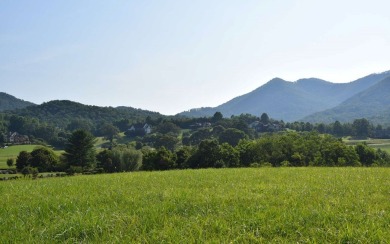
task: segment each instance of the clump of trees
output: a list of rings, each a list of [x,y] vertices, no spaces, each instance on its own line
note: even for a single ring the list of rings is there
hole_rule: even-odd
[[[42,172],[59,171],[63,169],[63,168],[60,164],[59,158],[52,149],[45,147],[36,147],[31,153],[26,151],[21,151],[18,156],[16,160],[16,169],[24,175],[32,174],[35,179],[39,171]]]
[[[259,138],[254,140],[242,138],[235,146],[225,142],[220,143],[218,139],[207,139],[203,140],[196,146],[185,146],[173,151],[163,147],[156,149],[148,149],[142,151],[142,166],[138,169],[145,170],[162,170],[192,168],[194,169],[201,168],[241,167],[262,166],[284,167],[289,166],[297,167],[316,166],[390,166],[390,158],[389,154],[383,151],[374,149],[363,143],[353,146],[348,146],[339,139],[333,136],[316,132],[306,132],[302,133],[296,132],[284,132],[280,133],[266,134]],[[106,155],[111,151],[107,150],[100,153]]]
[[[320,133],[325,133],[333,135],[337,137],[351,136],[357,139],[376,138],[381,138],[386,139],[390,138],[390,127],[386,128],[381,125],[374,125],[364,118],[359,119],[355,119],[352,123],[342,123],[338,121],[328,124],[320,123],[312,124],[308,122],[299,122],[285,123],[284,127],[293,130],[302,132],[304,131],[308,132],[312,131],[316,131]]]
[[[97,161],[97,167],[101,169],[105,172],[111,173],[115,172],[134,171],[139,170],[142,164],[142,153],[132,148],[122,147],[118,147],[111,150],[105,150],[98,153],[96,157]]]

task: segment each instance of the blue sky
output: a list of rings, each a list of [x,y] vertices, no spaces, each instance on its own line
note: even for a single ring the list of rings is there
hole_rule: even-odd
[[[185,0],[143,1],[120,0],[114,1],[75,1],[71,0],[45,1],[0,0],[0,90],[25,100],[40,103],[56,99],[67,99],[87,104],[103,106],[129,106],[156,111],[166,114],[173,114],[196,107],[215,106],[255,89],[274,77],[292,81],[302,78],[316,77],[335,82],[348,82],[371,73],[390,70],[390,0],[359,1],[273,0],[242,0],[189,1]]]

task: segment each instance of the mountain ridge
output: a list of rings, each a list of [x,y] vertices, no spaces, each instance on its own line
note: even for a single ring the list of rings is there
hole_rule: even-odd
[[[388,124],[390,117],[390,76],[389,76],[363,91],[349,98],[337,106],[333,108],[315,113],[304,118],[302,120],[306,122],[316,123],[321,122],[329,123],[334,121],[347,122],[360,118],[367,118],[372,122],[378,124]]]
[[[390,117],[386,115],[388,111],[380,109],[388,105],[369,98],[379,97],[385,102],[390,95],[390,91],[384,94],[390,85],[388,81],[382,83],[381,81],[390,77],[390,71],[371,74],[347,83],[336,83],[316,78],[305,78],[294,81],[287,81],[280,78],[275,78],[250,92],[234,98],[216,107],[195,108],[178,114],[175,116],[199,117],[212,116],[216,111],[220,112],[226,117],[248,113],[257,116],[266,113],[273,118],[286,121],[333,122],[337,120],[345,122],[352,120],[357,116],[364,117],[369,116],[378,121],[382,121]],[[165,116],[159,113],[125,106],[111,107],[101,107],[93,105],[87,105],[67,100],[53,100],[39,105],[19,99],[4,92],[0,92],[0,112],[24,116],[36,117],[44,121],[57,115],[52,113],[52,108],[59,113],[63,110],[66,115],[73,114],[72,116],[100,120],[95,115],[99,114],[104,117],[110,114],[106,119],[111,116],[117,118],[139,117],[152,116]],[[368,107],[365,112],[353,113],[363,107]],[[75,106],[86,114],[75,113]],[[361,102],[363,96],[366,103],[373,103],[368,106]],[[87,114],[92,111],[94,115]],[[372,112],[367,113],[368,109]]]
[[[36,104],[17,98],[9,94],[4,92],[0,92],[0,112],[10,110],[18,109],[36,105]]]
[[[11,115],[15,115],[32,118],[35,118],[43,122],[53,123],[57,126],[65,128],[69,123],[70,121],[81,120],[88,121],[92,124],[107,122],[113,122],[126,119],[133,120],[143,120],[148,116],[152,118],[163,117],[163,115],[159,113],[135,108],[122,106],[118,107],[103,107],[92,105],[88,105],[68,100],[51,100],[53,101],[46,102],[39,105],[31,106],[25,108],[6,111],[4,113]]]
[[[219,111],[226,117],[247,113],[259,116],[264,112],[268,113],[272,118],[288,121],[294,121],[299,120],[314,113],[335,107],[347,99],[360,92],[370,87],[386,77],[390,76],[390,71],[379,73],[374,73],[347,83],[334,83],[324,80],[316,78],[304,78],[293,82],[284,80],[280,78],[275,78],[263,85],[250,92],[232,99],[216,107],[196,108],[177,114],[186,117],[212,116],[215,112]]]

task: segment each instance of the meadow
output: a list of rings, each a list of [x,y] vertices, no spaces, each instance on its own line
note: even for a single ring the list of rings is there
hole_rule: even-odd
[[[390,153],[390,142],[386,142],[388,143],[383,143],[373,144],[369,145],[374,148],[383,150],[389,153]]]
[[[366,144],[376,149],[380,149],[390,153],[390,139],[368,139],[366,140],[344,140],[344,142],[348,145],[355,145],[359,143],[368,143]]]
[[[13,158],[15,161],[20,151],[25,151],[30,152],[38,145],[17,145],[15,146],[10,146],[6,148],[1,148],[0,151],[0,169],[7,169],[8,167],[6,163],[6,162],[8,158]]]
[[[15,145],[9,146],[6,148],[0,148],[0,169],[8,169],[7,162],[6,164],[7,159],[12,158],[15,160],[21,151],[25,151],[30,152],[34,150],[37,146],[38,147],[42,145],[37,145],[31,144],[33,145]],[[65,151],[62,150],[54,150],[55,154],[60,155]],[[15,168],[15,164],[14,166],[11,168]]]
[[[384,243],[390,240],[390,168],[312,168],[253,168],[185,170],[125,173],[30,180],[14,180],[0,183],[0,243],[28,243],[64,243],[84,242],[107,243],[235,243],[299,242],[308,243]]]

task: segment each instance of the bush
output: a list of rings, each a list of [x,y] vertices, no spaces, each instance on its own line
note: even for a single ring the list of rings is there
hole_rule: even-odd
[[[281,162],[281,167],[287,167],[291,166],[290,162],[287,160],[285,160]]]
[[[262,167],[272,167],[273,165],[271,163],[267,162],[263,162],[259,165]]]
[[[249,167],[254,168],[259,168],[261,165],[258,163],[251,163],[249,166]]]
[[[31,168],[31,171],[32,179],[37,179],[39,172],[37,168]]]
[[[83,172],[83,168],[80,166],[71,166],[67,169],[66,173],[69,175],[73,175],[77,173],[79,174]]]
[[[8,167],[12,167],[14,164],[14,159],[13,158],[9,158],[9,160],[8,158],[6,162],[8,166]]]

